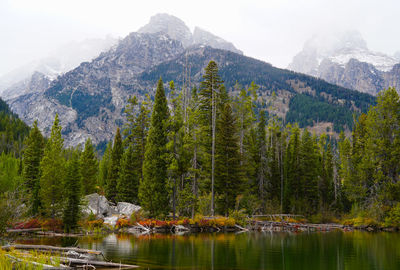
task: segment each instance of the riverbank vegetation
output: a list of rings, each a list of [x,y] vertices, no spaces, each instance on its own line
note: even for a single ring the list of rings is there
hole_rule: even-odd
[[[354,129],[337,137],[312,134],[306,129],[300,129],[296,123],[288,123],[256,106],[258,86],[253,83],[245,87],[237,84],[238,96],[229,95],[219,75],[217,64],[211,61],[205,70],[201,84],[193,87],[185,83],[179,91],[172,80],[167,87],[161,78],[158,82],[154,102],[150,98],[144,101],[131,97],[125,110],[126,122],[117,131],[113,142],[108,143],[104,155],[100,159],[89,138],[83,147],[65,148],[61,134],[62,127],[56,115],[49,139],[44,138],[35,121],[28,135],[23,124],[14,119],[16,129],[8,128],[2,134],[12,141],[2,145],[0,159],[0,204],[7,206],[0,209],[6,213],[0,216],[0,230],[11,223],[10,214],[15,219],[26,217],[44,218],[62,221],[62,231],[75,231],[79,224],[81,199],[85,195],[95,192],[103,194],[112,202],[123,201],[142,205],[144,218],[156,218],[161,221],[195,219],[196,215],[211,216],[219,215],[230,222],[229,216],[239,221],[241,217],[262,214],[288,213],[302,215],[314,223],[341,221],[348,225],[371,224],[384,227],[399,227],[400,223],[400,99],[395,89],[390,88],[379,93],[376,104],[367,113],[354,116]],[[273,100],[264,106],[274,106]],[[125,226],[121,220],[118,226]]]

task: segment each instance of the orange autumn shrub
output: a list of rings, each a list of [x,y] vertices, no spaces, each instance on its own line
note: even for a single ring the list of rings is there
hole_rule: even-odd
[[[131,226],[131,223],[129,219],[123,218],[121,218],[117,220],[116,224],[116,228],[123,228]]]

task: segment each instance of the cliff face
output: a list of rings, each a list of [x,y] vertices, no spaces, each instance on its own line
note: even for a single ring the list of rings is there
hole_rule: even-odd
[[[373,52],[368,49],[366,43],[362,38],[360,34],[356,32],[349,32],[339,34],[335,36],[315,36],[306,42],[302,51],[297,54],[288,68],[292,70],[321,78],[331,83],[363,92],[375,95],[380,91],[388,87],[394,87],[400,84],[398,69],[394,67],[400,61],[395,56],[393,57],[377,52]]]
[[[142,27],[137,31],[140,33],[163,33],[167,35],[171,38],[180,41],[185,48],[195,45],[202,45],[209,46],[213,48],[226,50],[241,54],[243,54],[243,52],[237,49],[232,43],[225,40],[209,32],[198,27],[195,27],[193,34],[192,33],[187,25],[183,21],[176,17],[168,14],[157,14],[151,18],[149,23]]]
[[[92,137],[95,143],[110,139],[117,126],[122,120],[121,112],[129,95],[135,94],[144,99],[146,91],[136,81],[137,75],[150,67],[170,59],[183,52],[183,46],[179,41],[173,40],[163,34],[148,34],[132,33],[111,50],[102,54],[91,62],[85,62],[76,68],[52,81],[47,90],[25,94],[9,100],[10,107],[23,119],[30,125],[35,119],[39,119],[39,127],[46,132],[46,128],[51,126],[55,113],[59,114],[63,130],[63,134],[68,145],[76,145],[85,141],[88,137]]]

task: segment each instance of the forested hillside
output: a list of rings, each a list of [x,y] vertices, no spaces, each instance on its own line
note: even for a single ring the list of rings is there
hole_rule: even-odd
[[[12,113],[8,105],[0,97],[0,153],[12,153],[18,156],[21,150],[21,146],[24,138],[29,132],[29,128],[24,122],[20,120],[16,114]]]
[[[350,224],[368,223],[383,226],[400,226],[399,204],[400,184],[399,178],[400,140],[400,98],[393,88],[380,92],[376,106],[370,106],[368,113],[359,116],[350,138],[346,138],[342,131],[337,144],[333,138],[325,134],[318,136],[305,129],[300,129],[298,124],[286,124],[277,117],[257,108],[257,85],[252,83],[234,96],[230,95],[224,85],[216,62],[210,61],[205,69],[198,88],[177,88],[173,80],[166,87],[162,79],[158,81],[154,101],[149,100],[141,101],[134,97],[129,98],[123,112],[127,119],[109,144],[102,158],[98,159],[91,141],[87,140],[84,146],[66,149],[61,134],[62,127],[56,115],[49,139],[45,141],[36,123],[31,130],[26,140],[22,162],[12,156],[1,155],[14,162],[14,166],[5,168],[7,187],[2,193],[3,201],[9,202],[11,191],[13,202],[24,202],[27,207],[27,214],[58,220],[66,232],[77,228],[80,214],[78,207],[83,196],[95,192],[103,194],[112,202],[130,202],[143,206],[142,217],[170,218],[174,219],[202,215],[220,215],[239,218],[247,215],[281,213],[301,214],[313,222],[330,222],[340,217]],[[308,102],[311,107],[321,104],[313,104],[305,94],[299,102]]]

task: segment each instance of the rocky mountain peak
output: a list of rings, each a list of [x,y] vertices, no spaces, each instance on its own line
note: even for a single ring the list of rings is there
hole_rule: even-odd
[[[356,31],[348,31],[340,33],[315,35],[305,43],[303,50],[296,55],[288,68],[295,71],[319,77],[331,83],[336,84],[371,94],[375,94],[384,88],[389,86],[398,84],[390,73],[395,72],[393,68],[400,60],[386,54],[369,50],[366,42],[362,37],[360,33]]]
[[[221,38],[199,27],[195,27],[193,35],[193,40],[195,44],[200,44],[209,46],[215,48],[219,49],[228,50],[239,54],[243,54],[243,52],[237,49],[232,43],[228,42]]]
[[[174,16],[164,13],[160,13],[162,14],[157,14],[151,17],[150,22],[138,30],[139,33],[156,33],[161,32],[167,34],[171,38],[176,40],[181,41],[184,47],[190,46],[193,42],[192,38],[192,34],[190,30],[186,24],[180,19]]]
[[[232,43],[225,40],[209,32],[198,27],[195,27],[193,35],[187,25],[180,19],[174,16],[164,13],[160,13],[162,14],[157,14],[151,17],[150,22],[138,30],[138,33],[163,33],[167,35],[172,39],[180,41],[185,48],[194,45],[204,45],[212,47],[217,49],[221,49],[231,51],[236,53],[243,54],[243,52],[237,49]]]

